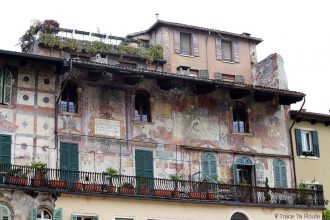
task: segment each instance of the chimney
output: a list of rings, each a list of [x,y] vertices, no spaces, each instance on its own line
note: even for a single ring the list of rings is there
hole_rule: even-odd
[[[156,13],[155,16],[156,16],[156,20],[159,20],[159,13]]]
[[[242,35],[249,37],[251,36],[251,34],[246,32],[243,32]]]

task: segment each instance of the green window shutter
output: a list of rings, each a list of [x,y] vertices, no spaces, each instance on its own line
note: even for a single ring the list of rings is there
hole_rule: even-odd
[[[69,159],[70,152],[69,150],[70,144],[65,142],[61,142],[60,145],[60,169],[63,170],[68,170],[69,168],[69,162],[70,164]]]
[[[286,167],[284,163],[281,167],[281,187],[283,188],[287,188],[287,176]]]
[[[94,216],[93,215],[92,220],[98,220],[100,218],[98,216]]]
[[[287,188],[287,175],[285,162],[281,160],[275,160],[274,163],[274,175],[275,187],[278,188]]]
[[[53,219],[56,220],[62,220],[62,208],[59,208],[54,210]]]
[[[204,153],[202,157],[202,168],[203,174],[211,178],[215,176],[217,176],[216,161],[215,157],[212,153],[206,152],[208,153]]]
[[[78,171],[79,169],[79,149],[78,149],[79,147],[77,143],[71,143],[70,146],[70,170]]]
[[[302,143],[301,130],[299,129],[295,129],[295,133],[296,145],[296,149],[298,157],[300,155],[302,155]]]
[[[3,103],[3,82],[4,74],[4,70],[1,66],[0,69],[0,103]]]
[[[218,36],[216,38],[216,58],[217,60],[221,60],[223,59],[222,54],[221,42],[221,38],[222,37]]]
[[[12,142],[11,135],[0,135],[0,161],[4,164],[11,164],[11,146]]]
[[[136,176],[145,176],[144,160],[143,155],[143,151],[141,150],[135,150],[135,162]]]
[[[151,178],[155,177],[154,176],[153,171],[153,152],[151,151],[144,151],[144,160],[145,176]]]
[[[319,145],[318,136],[318,132],[316,131],[312,131],[312,136],[313,152],[314,156],[315,156],[319,157],[320,155]]]
[[[239,183],[237,173],[237,166],[234,162],[233,167],[233,177],[234,185],[235,185]]]
[[[178,54],[182,53],[181,52],[180,39],[180,32],[178,31],[174,31],[174,52]]]
[[[4,74],[4,87],[3,91],[4,91],[3,99],[3,103],[8,104],[10,104],[11,99],[12,87],[12,76],[10,72],[8,71],[10,70],[5,69]]]
[[[233,39],[232,43],[233,53],[233,58],[235,63],[239,63],[240,61],[239,45],[239,40],[237,39]]]
[[[199,38],[198,34],[194,34],[193,32],[192,37],[193,52],[193,56],[199,56]]]
[[[37,209],[33,208],[32,210],[31,208],[30,215],[30,220],[37,220]]]
[[[77,217],[79,217],[74,214],[71,215],[71,220],[77,220],[77,218]]]
[[[275,161],[274,164],[274,185],[276,188],[280,188],[281,186],[281,173],[279,165],[277,161]]]

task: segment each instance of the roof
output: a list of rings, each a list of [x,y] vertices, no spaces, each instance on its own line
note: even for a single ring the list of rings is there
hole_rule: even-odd
[[[254,94],[254,98],[262,101],[266,101],[274,98],[278,98],[280,104],[288,105],[302,100],[305,94],[299,92],[281,89],[234,82],[219,80],[205,79],[197,77],[176,74],[168,72],[164,72],[152,70],[142,69],[118,65],[105,64],[93,62],[89,62],[76,60],[72,60],[72,65],[80,67],[105,70],[123,75],[131,75],[140,76],[142,75],[150,78],[161,79],[168,79],[176,81],[183,81],[194,84],[205,89],[212,88],[228,89],[236,96],[246,95],[252,92]],[[68,68],[68,61],[67,59],[23,53],[3,50],[0,50],[0,57],[6,57],[24,59],[32,59],[56,64],[62,68]],[[64,71],[59,71],[60,73]]]
[[[133,33],[132,33],[126,36],[128,37],[132,37],[147,33],[148,33],[157,27],[161,25],[165,25],[177,27],[188,28],[198,30],[223,34],[237,37],[254,41],[257,43],[259,43],[263,41],[261,38],[252,37],[248,35],[244,34],[240,34],[214,29],[202,27],[191,25],[173,22],[166,21],[162,20],[157,20],[153,25],[146,30]]]
[[[319,123],[323,123],[326,125],[330,125],[330,115],[328,114],[324,114],[311,112],[301,111],[291,110],[290,113],[290,118],[298,122],[303,121],[308,121],[312,123],[312,124]]]

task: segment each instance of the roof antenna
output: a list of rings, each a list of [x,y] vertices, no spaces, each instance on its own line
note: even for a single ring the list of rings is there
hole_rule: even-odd
[[[156,20],[159,20],[159,13],[156,13],[155,16],[156,16]]]

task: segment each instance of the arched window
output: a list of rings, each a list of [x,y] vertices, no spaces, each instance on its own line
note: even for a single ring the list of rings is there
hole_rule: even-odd
[[[11,212],[9,208],[5,205],[4,204],[0,204],[0,220],[11,220]]]
[[[278,159],[274,161],[274,176],[275,184],[274,184],[276,188],[287,188],[287,178],[286,165],[284,161],[279,159]]]
[[[61,110],[62,112],[66,112],[77,113],[77,88],[74,84],[69,82],[63,91],[61,98]]]
[[[146,92],[142,91],[137,91],[135,94],[135,120],[142,121],[151,121],[150,107],[150,103],[149,99],[150,97]]]
[[[37,212],[37,220],[50,220],[52,219],[52,215],[51,214],[48,210],[44,209],[38,209]]]
[[[248,218],[246,217],[247,216],[241,213],[237,212],[233,214],[230,220],[248,220]]]
[[[6,68],[0,66],[0,103],[3,104],[10,104],[11,100],[12,86],[12,75],[10,71]]]
[[[249,131],[248,120],[248,116],[246,108],[243,103],[239,102],[235,101],[237,102],[233,102],[233,132],[240,133],[248,133]]]
[[[205,152],[207,153],[203,153],[202,158],[202,170],[203,174],[212,179],[217,176],[217,162],[214,154],[210,152]]]

